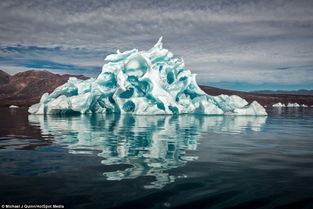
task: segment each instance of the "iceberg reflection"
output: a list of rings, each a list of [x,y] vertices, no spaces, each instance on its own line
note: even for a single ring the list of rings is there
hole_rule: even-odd
[[[248,130],[259,131],[266,122],[266,117],[239,116],[235,117],[217,116],[218,117],[206,116],[187,115],[169,116],[162,115],[156,116],[142,116],[109,114],[105,115],[98,114],[94,115],[82,115],[67,117],[51,115],[29,115],[29,120],[32,125],[39,126],[43,135],[53,135],[56,143],[66,146],[71,154],[91,154],[97,151],[99,156],[104,159],[100,162],[104,165],[130,165],[127,169],[108,172],[102,174],[109,180],[133,179],[142,176],[154,176],[156,180],[149,185],[145,185],[146,188],[161,188],[167,184],[173,182],[177,177],[169,174],[165,172],[166,170],[179,167],[184,165],[189,161],[197,160],[196,151],[192,154],[186,151],[197,150],[198,145],[197,141],[203,132],[226,133],[237,134]]]

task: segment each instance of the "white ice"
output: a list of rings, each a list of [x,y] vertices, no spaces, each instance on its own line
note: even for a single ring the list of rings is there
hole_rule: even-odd
[[[286,105],[281,103],[282,102],[278,102],[278,103],[272,105],[272,107],[286,107]]]
[[[287,107],[299,107],[301,106],[297,103],[289,103],[288,102]]]

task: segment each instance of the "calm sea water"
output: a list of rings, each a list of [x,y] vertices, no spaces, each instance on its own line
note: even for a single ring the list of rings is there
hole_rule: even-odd
[[[209,208],[293,208],[313,208],[313,108],[298,108],[268,109],[269,117],[216,117],[185,115],[175,116],[82,115],[62,117],[52,116],[38,116],[28,115],[26,109],[16,109],[0,108],[0,204],[63,204],[67,208]]]

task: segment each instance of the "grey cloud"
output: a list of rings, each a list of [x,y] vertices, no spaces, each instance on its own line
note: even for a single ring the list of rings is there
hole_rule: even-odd
[[[51,60],[57,62],[73,64],[78,61],[82,65],[101,64],[104,54],[118,50],[116,49],[127,50],[132,48],[149,49],[160,36],[164,36],[164,45],[176,54],[184,57],[187,68],[199,74],[198,79],[202,82],[210,81],[214,78],[218,81],[243,81],[255,83],[263,82],[310,83],[312,70],[297,68],[304,65],[312,66],[313,62],[313,13],[313,2],[308,0],[290,1],[285,0],[263,1],[223,1],[117,1],[12,1],[0,1],[0,46],[14,46],[19,43],[24,46],[61,47],[72,49],[77,47],[85,50],[86,57],[89,54],[95,57],[75,59],[76,50],[70,50],[68,55],[49,54]],[[291,66],[288,72],[277,72],[276,68]],[[22,56],[20,53],[14,56]],[[98,52],[93,54],[89,51]]]

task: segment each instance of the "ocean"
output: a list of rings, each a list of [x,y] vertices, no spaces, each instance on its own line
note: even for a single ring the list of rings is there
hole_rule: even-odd
[[[313,108],[267,108],[269,115],[260,117],[248,116],[203,116],[199,115],[157,116],[140,116],[109,114],[59,116],[45,115],[29,115],[26,108],[12,109],[0,107],[0,204],[5,206],[46,207],[82,208],[202,208],[223,209],[238,208],[243,209],[266,208],[313,208]]]

